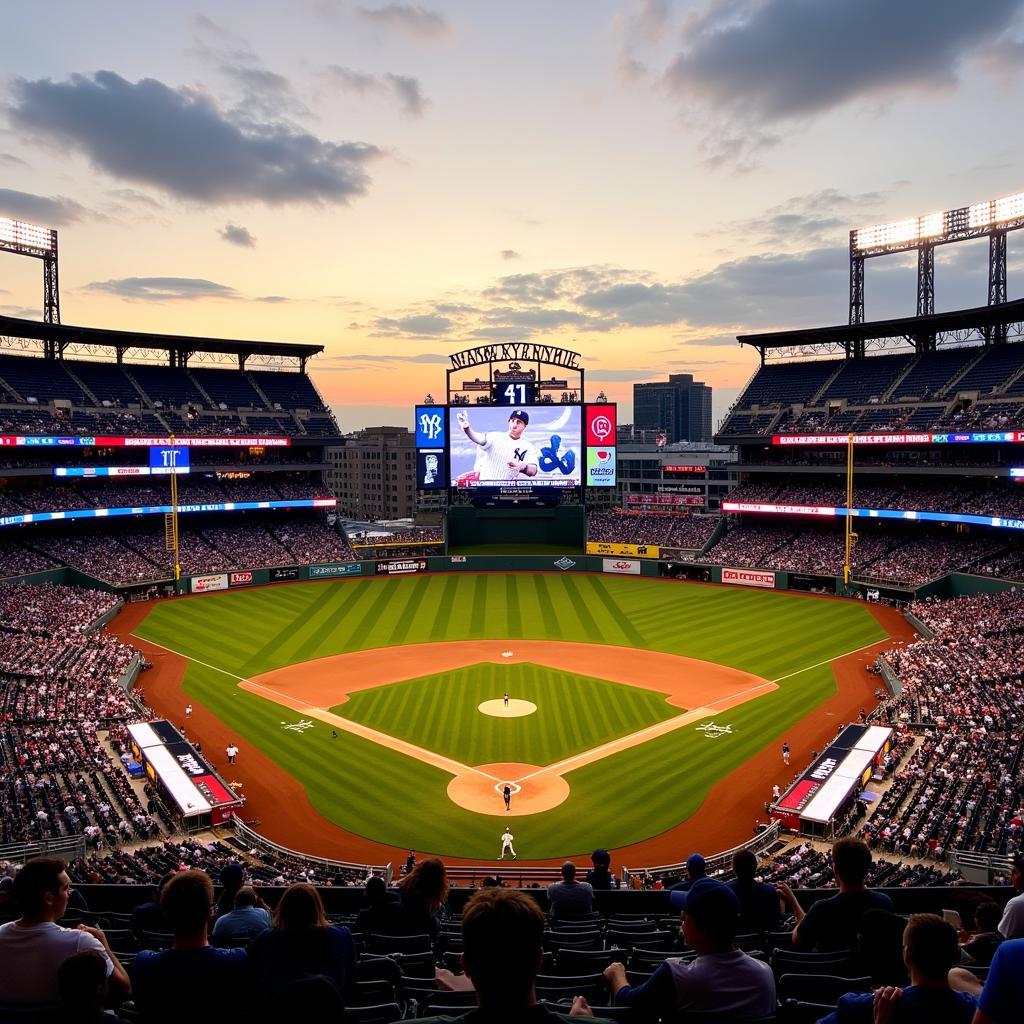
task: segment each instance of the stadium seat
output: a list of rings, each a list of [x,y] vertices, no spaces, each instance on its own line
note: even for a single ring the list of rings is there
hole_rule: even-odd
[[[406,978],[434,979],[435,963],[432,952],[417,952],[415,953],[399,953],[391,954],[391,958],[397,963],[400,968],[402,976]]]
[[[560,976],[581,975],[603,970],[611,963],[616,962],[627,963],[628,951],[620,946],[607,949],[591,949],[587,950],[568,948],[560,950],[555,957],[556,973]]]
[[[565,999],[572,999],[578,996],[583,996],[589,1002],[604,1002],[608,997],[608,983],[600,973],[587,978],[572,979],[573,984],[547,984],[547,979],[542,983],[541,977],[537,977],[536,990],[538,999],[556,1002]]]
[[[682,951],[660,949],[635,948],[630,955],[629,962],[630,969],[643,971],[648,970],[655,970],[663,961],[672,957],[687,957],[686,953]],[[689,955],[693,955],[691,950]]]
[[[795,1000],[787,1000],[780,1004],[776,1019],[778,1024],[815,1024],[822,1018],[827,1016],[836,1009],[835,1005],[813,1003]]]
[[[793,973],[786,973],[777,979],[777,993],[780,1001],[787,999],[821,1003],[836,1003],[840,996],[848,992],[869,991],[872,987],[872,979],[868,976],[845,977],[832,975]]]
[[[381,954],[403,953],[401,954],[426,952],[432,949],[432,940],[429,934],[407,935],[397,935],[369,934],[364,940],[367,951],[372,953]]]
[[[396,1003],[388,1003],[357,1007],[349,1007],[344,1010],[341,1020],[347,1024],[389,1024],[403,1019],[403,1013],[401,1007]]]
[[[790,951],[783,951],[776,949],[770,955],[769,962],[777,979],[787,973],[814,974],[845,976],[854,976],[859,972],[851,951],[832,953],[821,953]]]

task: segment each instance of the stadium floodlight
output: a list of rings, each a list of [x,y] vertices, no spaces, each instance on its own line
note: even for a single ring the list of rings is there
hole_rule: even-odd
[[[52,254],[56,248],[56,232],[52,229],[6,217],[0,216],[0,247],[14,249],[19,252],[34,249],[39,256]]]
[[[1024,191],[994,200],[994,219],[997,224],[1024,216]]]

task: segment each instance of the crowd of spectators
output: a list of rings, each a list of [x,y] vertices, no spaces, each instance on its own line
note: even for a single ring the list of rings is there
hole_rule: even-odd
[[[588,540],[593,542],[618,543],[699,549],[707,543],[720,522],[720,517],[688,515],[676,513],[647,513],[618,510],[592,511],[588,518]]]

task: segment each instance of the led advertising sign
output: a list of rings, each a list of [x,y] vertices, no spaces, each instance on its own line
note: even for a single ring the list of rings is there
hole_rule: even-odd
[[[944,433],[898,433],[854,434],[854,445],[913,444],[1003,443],[1024,443],[1024,431],[998,431],[992,432]],[[774,435],[771,444],[781,446],[796,446],[819,445],[831,446],[848,444],[849,435],[845,434],[821,435]]]
[[[59,436],[43,435],[0,435],[0,447],[142,447],[165,446],[204,447],[283,447],[292,445],[289,437],[179,437],[137,437],[94,435]]]

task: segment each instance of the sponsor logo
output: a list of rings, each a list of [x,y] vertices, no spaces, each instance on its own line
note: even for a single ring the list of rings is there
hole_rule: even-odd
[[[838,761],[834,758],[826,758],[817,765],[813,772],[810,773],[810,777],[819,781],[825,781],[830,777],[838,765]]]
[[[299,578],[299,566],[291,567],[277,567],[269,569],[269,580],[273,582],[295,580]]]
[[[629,558],[658,558],[660,553],[659,547],[651,545],[640,545],[599,542],[588,542],[586,546],[586,553],[595,555],[618,556]]]
[[[614,486],[616,479],[616,449],[610,446],[606,447],[587,447],[587,483],[591,486]]]
[[[776,587],[776,573],[768,571],[761,571],[731,568],[722,568],[722,582],[754,587],[771,588]]]
[[[702,732],[707,739],[717,739],[727,735],[732,735],[732,725],[718,726],[714,722],[710,722],[702,726],[697,727],[695,731]]]
[[[554,565],[564,572],[576,565],[575,561],[565,556],[554,562]]]
[[[203,593],[214,591],[227,589],[228,585],[228,574],[216,574],[203,576],[193,577],[191,581],[191,589],[192,593]]]
[[[612,424],[609,418],[603,415],[597,415],[592,422],[592,429],[597,437],[603,442],[612,432]]]
[[[358,562],[349,562],[345,563],[336,563],[310,566],[309,571],[310,578],[319,578],[358,575],[362,574],[362,565]]]
[[[428,570],[428,562],[424,559],[411,560],[380,561],[376,563],[376,570],[377,574],[397,575],[424,572]]]
[[[296,723],[290,724],[283,722],[280,723],[282,728],[286,730],[301,733],[302,733],[315,727],[313,721],[303,719]]]
[[[253,573],[250,571],[242,571],[240,572],[231,572],[229,578],[229,586],[237,586],[248,585],[253,583]]]
[[[607,573],[622,574],[640,575],[641,571],[641,564],[639,560],[606,558],[603,561],[603,571]]]
[[[417,406],[415,412],[415,439],[417,448],[443,448],[447,441],[447,433],[445,419],[445,407],[423,406]]]
[[[467,556],[461,555],[459,556],[451,556],[450,560],[451,564],[463,564],[467,562]]]
[[[419,420],[420,425],[419,428],[428,441],[434,442],[441,435],[443,428],[442,417],[440,411],[433,413],[424,413],[420,415]]]

